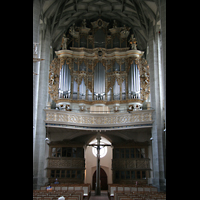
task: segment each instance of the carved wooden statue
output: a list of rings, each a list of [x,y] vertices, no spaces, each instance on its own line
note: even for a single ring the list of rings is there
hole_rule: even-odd
[[[137,50],[137,43],[136,45],[137,42],[135,38],[134,39],[134,34],[131,34],[131,38],[130,38],[129,42],[131,45],[131,49],[133,50]]]
[[[66,50],[67,48],[67,40],[70,38],[67,38],[65,34],[63,34],[61,48],[62,46],[62,50]]]

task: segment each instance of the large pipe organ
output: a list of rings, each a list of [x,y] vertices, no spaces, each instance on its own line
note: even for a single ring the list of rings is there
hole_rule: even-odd
[[[91,23],[91,28],[87,28],[84,19],[81,27],[75,27],[74,23],[70,28],[67,40],[65,33],[62,41],[62,50],[55,51],[56,56],[53,60],[50,66],[49,79],[49,93],[51,97],[56,103],[58,108],[69,110],[74,109],[89,110],[90,106],[97,105],[107,106],[111,110],[118,111],[120,108],[133,110],[134,109],[142,109],[143,102],[147,99],[150,92],[150,88],[149,67],[146,60],[142,57],[144,53],[143,51],[137,50],[136,41],[132,34],[129,40],[131,46],[131,50],[127,45],[128,37],[130,28],[126,27],[118,27],[115,20],[113,24],[113,28],[108,28],[108,23],[99,19],[96,21]],[[63,44],[66,40],[68,45],[70,42],[72,46],[67,49],[66,45]]]

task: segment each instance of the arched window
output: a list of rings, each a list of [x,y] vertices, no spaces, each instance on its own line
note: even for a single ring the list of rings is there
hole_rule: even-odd
[[[107,152],[107,146],[103,147],[104,146],[100,146],[100,158],[101,158],[105,156],[106,156]],[[107,144],[111,145],[111,144],[106,138],[102,137],[101,136],[100,145],[103,144]],[[96,147],[92,147],[92,151],[94,156],[97,157],[97,151]],[[97,144],[97,142],[95,138],[94,140],[93,140],[88,144]]]

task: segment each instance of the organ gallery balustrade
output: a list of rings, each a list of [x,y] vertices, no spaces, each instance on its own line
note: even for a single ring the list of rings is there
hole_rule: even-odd
[[[44,109],[46,113],[46,118],[45,122],[47,127],[61,127],[66,128],[64,127],[87,129],[102,129],[125,129],[137,127],[137,128],[144,127],[151,127],[153,122],[152,115],[153,110],[147,110],[133,111],[129,113],[127,112],[118,112],[102,113],[96,114],[88,112],[77,112],[69,111],[71,112],[66,111],[51,109]]]

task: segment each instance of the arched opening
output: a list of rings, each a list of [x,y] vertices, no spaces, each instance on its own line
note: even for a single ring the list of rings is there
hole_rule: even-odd
[[[101,190],[108,190],[107,173],[106,175],[106,173],[101,167],[100,170],[100,182]],[[96,170],[93,175],[92,184],[92,189],[95,190],[96,176]]]
[[[103,145],[100,151],[100,166],[104,171],[100,170],[100,180],[103,181],[102,186],[103,188],[107,188],[109,183],[112,183],[112,168],[111,170],[113,156],[112,155],[112,147],[110,146],[103,147]],[[96,150],[95,146],[87,146],[85,150],[85,166],[86,170],[85,171],[85,178],[84,182],[86,183],[90,183],[93,189],[94,188],[95,190],[96,175],[97,163]],[[101,136],[100,144],[106,144],[110,145],[112,143],[108,140],[111,140],[107,137]],[[96,139],[97,138],[93,137],[87,142],[90,144],[96,144]],[[94,181],[94,176],[95,176],[95,180]]]

